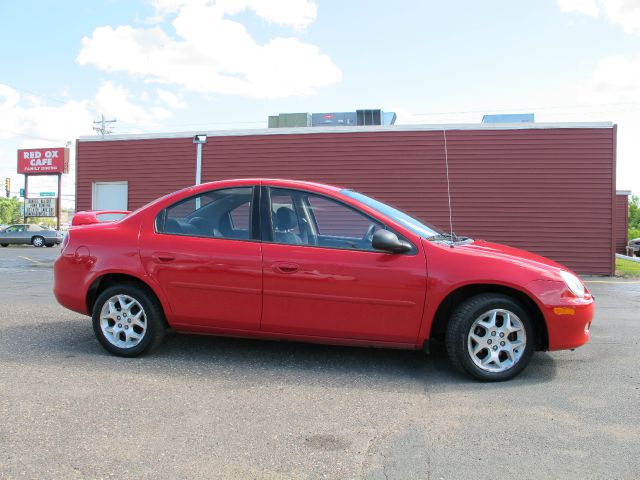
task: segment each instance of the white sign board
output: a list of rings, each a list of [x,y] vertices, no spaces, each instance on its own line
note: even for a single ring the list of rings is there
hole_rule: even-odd
[[[27,198],[25,201],[25,217],[56,217],[56,198]]]

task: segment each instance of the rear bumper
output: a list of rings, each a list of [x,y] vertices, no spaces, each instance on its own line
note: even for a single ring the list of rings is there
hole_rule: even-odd
[[[527,287],[537,298],[546,322],[548,334],[548,350],[574,349],[587,343],[590,338],[591,323],[594,317],[595,305],[593,298],[588,291],[583,298],[577,298],[570,293],[563,282],[541,280],[530,283]]]
[[[72,256],[61,254],[54,264],[54,285],[53,292],[56,299],[61,305],[71,310],[82,314],[89,315],[86,303],[86,294],[88,286],[86,284],[86,266],[77,263]]]

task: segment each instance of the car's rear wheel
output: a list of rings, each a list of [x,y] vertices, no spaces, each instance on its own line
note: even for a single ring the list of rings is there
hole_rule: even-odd
[[[2,247],[8,247],[8,244],[7,243],[4,243],[0,244]]]
[[[125,357],[134,357],[152,350],[160,344],[165,334],[166,325],[162,308],[155,296],[142,287],[134,284],[124,284],[107,288],[99,296],[95,303],[92,316],[94,333],[103,347],[112,354]]]
[[[31,242],[34,247],[43,247],[45,244],[45,239],[41,236],[35,236],[32,238],[32,242]]]
[[[447,327],[446,338],[447,351],[453,363],[464,372],[481,381],[501,381],[511,379],[522,371],[530,361],[535,349],[535,333],[529,315],[519,302],[510,297],[499,294],[482,294],[471,298],[462,303],[454,312]]]

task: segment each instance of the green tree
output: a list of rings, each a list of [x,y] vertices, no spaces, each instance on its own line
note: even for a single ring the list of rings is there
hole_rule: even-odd
[[[0,224],[6,224],[17,223],[21,221],[21,204],[20,200],[14,197],[15,198],[0,198]]]
[[[629,200],[628,229],[628,234],[630,239],[636,238],[640,237],[640,199],[637,195],[633,195]]]

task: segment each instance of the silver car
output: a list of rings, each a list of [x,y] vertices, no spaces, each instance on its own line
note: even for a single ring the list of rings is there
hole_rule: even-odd
[[[30,244],[36,247],[44,247],[42,246],[52,247],[62,242],[64,235],[60,232],[54,230],[50,230],[33,224],[17,224],[11,225],[0,231],[0,245],[5,248],[10,244]]]

